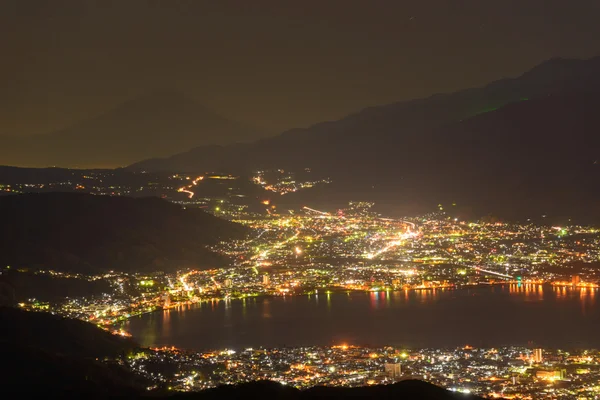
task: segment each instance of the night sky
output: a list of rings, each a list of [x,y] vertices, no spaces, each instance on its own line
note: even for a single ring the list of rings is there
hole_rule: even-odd
[[[159,89],[176,89],[223,115],[272,133],[340,117],[365,107],[481,85],[502,77],[515,76],[543,61],[556,56],[584,58],[600,55],[600,0],[532,0],[498,1],[422,0],[408,1],[346,0],[212,1],[172,0],[168,1],[0,0],[0,74],[3,83],[0,92],[0,134],[27,135],[50,132],[101,113],[123,101]]]

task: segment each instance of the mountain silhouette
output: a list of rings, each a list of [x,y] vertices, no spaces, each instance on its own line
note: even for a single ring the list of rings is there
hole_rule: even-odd
[[[178,205],[156,198],[136,198],[91,195],[78,193],[54,193],[44,193],[4,196],[0,197],[0,236],[0,258],[4,264],[19,267],[65,270],[80,272],[94,272],[110,270],[131,272],[138,271],[164,271],[187,266],[197,268],[218,266],[224,263],[223,257],[206,248],[222,239],[244,238],[247,230],[243,226],[217,218],[199,209],[185,209]]]
[[[256,381],[237,385],[221,386],[217,388],[195,393],[178,394],[178,398],[191,400],[232,399],[243,399],[247,398],[258,399],[351,399],[359,398],[364,399],[434,400],[476,400],[481,398],[476,395],[452,392],[424,381],[412,379],[407,379],[394,384],[355,387],[351,388],[345,387],[318,386],[303,390],[299,390],[273,381]]]
[[[56,165],[66,167],[113,167],[127,165],[136,160],[151,157],[164,156],[183,151],[196,146],[210,144],[227,144],[259,138],[263,135],[255,129],[227,119],[199,105],[191,99],[175,91],[161,90],[128,101],[96,117],[82,121],[70,127],[51,133],[24,138],[0,137],[0,156],[5,164],[41,167]]]
[[[332,178],[334,183],[329,197],[361,198],[390,205],[395,211],[410,212],[430,210],[439,203],[457,203],[479,214],[494,213],[521,218],[550,214],[567,219],[585,215],[587,208],[597,210],[598,198],[595,186],[587,184],[598,179],[597,153],[599,144],[600,118],[595,110],[600,106],[600,56],[587,60],[553,59],[536,67],[517,78],[499,80],[484,87],[367,109],[338,121],[322,123],[306,129],[298,129],[252,143],[227,146],[200,147],[166,158],[141,161],[130,168],[151,171],[229,171],[241,174],[257,169],[279,168],[294,169],[307,168]]]
[[[8,307],[0,307],[0,322],[3,328],[0,333],[0,355],[6,367],[0,378],[0,394],[7,398],[108,398],[116,395],[127,396],[135,396],[148,385],[147,381],[115,362],[107,363],[100,361],[105,358],[118,359],[134,352],[139,346],[131,340],[118,337],[89,323],[41,312],[30,312]]]

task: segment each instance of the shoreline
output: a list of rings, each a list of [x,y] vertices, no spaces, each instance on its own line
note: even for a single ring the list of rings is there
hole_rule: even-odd
[[[194,301],[180,302],[165,308],[160,306],[150,311],[146,311],[134,314],[119,321],[112,325],[125,322],[132,318],[161,311],[169,311],[186,306],[192,306],[207,303],[237,300],[264,298],[278,298],[327,295],[333,294],[370,293],[409,292],[426,292],[474,289],[480,288],[485,289],[496,286],[519,285],[541,285],[546,286],[585,289],[568,285],[556,285],[550,282],[539,283],[535,282],[492,282],[486,283],[452,285],[440,287],[423,287],[401,288],[382,290],[369,290],[338,288],[332,288],[324,289],[324,292],[311,291],[300,293],[266,294],[217,297],[201,299]],[[597,290],[597,287],[592,288]]]

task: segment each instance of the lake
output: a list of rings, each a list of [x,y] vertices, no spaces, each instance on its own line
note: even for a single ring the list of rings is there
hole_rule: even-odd
[[[157,312],[136,317],[124,323],[124,327],[144,346],[173,346],[194,350],[233,348],[345,344],[380,346],[388,345],[414,348],[425,347],[451,347],[469,345],[484,347],[517,345],[566,348],[573,347],[600,348],[600,309],[598,303],[600,291],[596,289],[560,288],[547,285],[515,285],[475,287],[452,290],[333,293],[306,296],[265,297],[203,303],[185,308]]]

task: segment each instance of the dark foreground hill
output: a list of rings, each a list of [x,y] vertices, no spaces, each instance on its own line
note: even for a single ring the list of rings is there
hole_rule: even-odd
[[[302,391],[269,381],[254,382],[235,386],[225,386],[207,391],[174,395],[162,392],[147,392],[145,388],[150,384],[115,362],[101,362],[97,359],[111,358],[117,360],[136,348],[135,343],[115,336],[88,323],[64,318],[44,313],[27,312],[10,308],[0,308],[0,355],[3,365],[3,372],[0,376],[0,394],[5,398],[82,398],[105,399],[119,397],[128,398],[209,400],[214,399],[260,399],[365,398],[430,399],[435,400],[476,399],[476,396],[459,395],[421,381],[409,380],[392,385],[352,388],[317,387]]]
[[[166,270],[179,267],[193,267],[198,268],[219,266],[224,260],[206,247],[223,239],[242,238],[246,232],[244,227],[215,217],[197,209],[187,209],[157,198],[143,198],[139,199],[70,193],[43,193],[0,197],[0,262],[5,265],[87,272],[106,270],[128,271],[147,270]]]
[[[118,394],[126,396],[135,395],[145,387],[145,382],[137,376],[115,363],[108,363],[97,361],[108,357],[112,359],[125,356],[137,347],[133,341],[115,336],[91,324],[77,320],[68,319],[45,313],[26,312],[16,309],[2,307],[0,311],[0,356],[2,360],[3,370],[0,376],[0,395],[4,398],[57,398],[61,397],[76,398],[107,398]]]
[[[14,308],[6,307],[0,307],[0,341],[16,346],[35,348],[50,354],[57,354],[62,356],[92,359],[107,357],[116,357],[128,353],[137,347],[136,343],[131,340],[114,335],[91,324],[83,321],[61,317],[47,313],[37,312],[28,312]]]
[[[600,56],[589,60],[551,60],[514,79],[502,80],[481,88],[367,109],[338,121],[324,123],[253,143],[219,147],[201,147],[165,159],[147,160],[131,166],[142,170],[205,171],[216,170],[242,173],[258,169],[282,168],[291,171],[307,168],[332,178],[331,193],[320,196],[327,198],[343,197],[347,200],[367,200],[388,205],[391,211],[410,213],[429,211],[439,203],[446,207],[454,203],[481,216],[489,213],[523,219],[549,215],[570,218],[600,219],[598,184],[600,139],[597,133],[600,129]]]
[[[300,390],[282,385],[276,382],[262,381],[235,386],[225,386],[203,392],[174,396],[173,399],[196,399],[201,400],[224,399],[245,399],[249,398],[256,399],[350,399],[354,398],[371,399],[426,400],[452,400],[456,399],[471,400],[480,399],[476,396],[454,393],[426,382],[415,380],[406,380],[395,384],[371,386],[353,388],[331,387],[315,387],[305,390]]]

